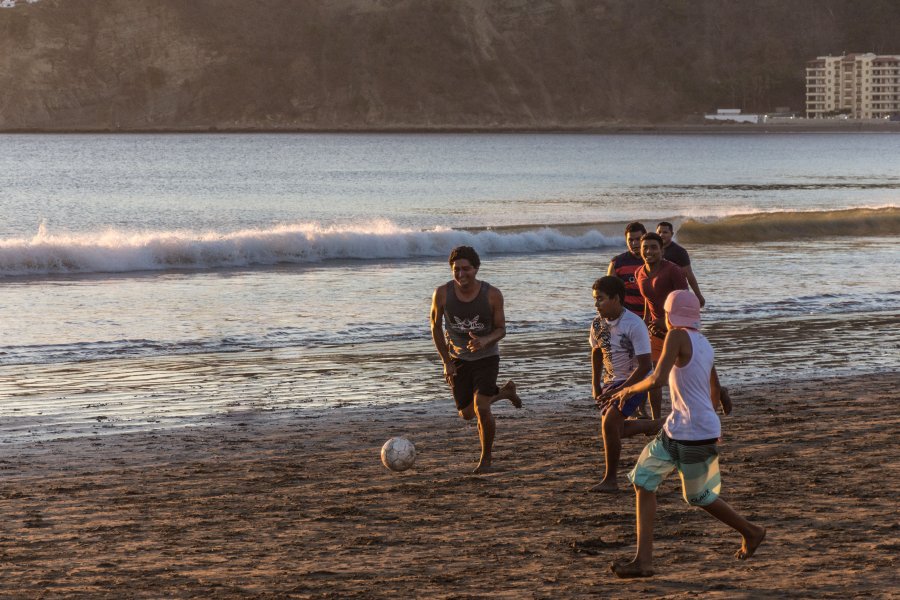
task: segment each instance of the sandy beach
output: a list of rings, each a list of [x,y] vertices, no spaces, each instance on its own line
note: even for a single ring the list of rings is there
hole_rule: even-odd
[[[610,561],[632,554],[634,547],[634,498],[620,474],[621,494],[599,496],[588,491],[602,470],[597,415],[588,398],[552,392],[553,382],[537,393],[522,388],[525,409],[499,406],[494,473],[471,476],[477,453],[476,427],[457,418],[449,398],[398,406],[232,411],[207,425],[50,440],[5,439],[1,455],[0,598],[484,598],[800,598],[897,597],[900,526],[897,517],[898,474],[894,435],[900,423],[896,373],[733,388],[736,412],[723,420],[723,496],[740,511],[768,528],[768,539],[751,561],[739,562],[731,556],[741,543],[737,534],[682,501],[677,476],[661,486],[656,534],[656,577],[622,582],[607,571]],[[379,464],[380,444],[395,434],[409,437],[420,453],[414,469],[397,475]],[[625,440],[622,466],[631,466],[647,439]]]

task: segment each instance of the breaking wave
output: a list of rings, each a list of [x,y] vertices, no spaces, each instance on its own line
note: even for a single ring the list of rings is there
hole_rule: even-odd
[[[873,208],[827,211],[793,212],[789,211],[734,215],[708,222],[689,220],[682,223],[677,233],[678,241],[691,243],[753,242],[782,240],[802,237],[867,236],[900,235],[900,207]]]
[[[470,245],[485,253],[523,253],[588,249],[621,244],[620,240],[609,238],[594,230],[571,236],[549,227],[514,232],[470,231],[439,228],[425,231],[400,228],[389,222],[384,221],[365,226],[325,226],[314,223],[304,223],[226,233],[189,231],[129,232],[114,230],[91,234],[52,234],[43,223],[34,238],[0,240],[0,277],[80,273],[117,273],[162,270],[228,268],[285,264],[297,264],[346,259],[372,260],[446,256],[456,245]]]

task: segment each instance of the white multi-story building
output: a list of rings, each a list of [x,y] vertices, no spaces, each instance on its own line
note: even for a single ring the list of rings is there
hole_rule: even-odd
[[[860,119],[885,118],[900,113],[900,55],[881,55],[856,53],[837,57],[821,56],[807,63],[806,74],[806,118],[824,118],[844,114],[849,118]]]

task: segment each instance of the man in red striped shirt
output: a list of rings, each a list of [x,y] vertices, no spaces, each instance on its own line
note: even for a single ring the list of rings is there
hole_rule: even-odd
[[[625,237],[628,250],[616,256],[610,261],[607,272],[607,276],[615,276],[625,282],[626,291],[624,307],[643,318],[645,307],[644,299],[639,290],[635,278],[635,272],[645,265],[640,253],[640,241],[642,236],[647,233],[645,226],[639,222],[632,222],[625,227]]]

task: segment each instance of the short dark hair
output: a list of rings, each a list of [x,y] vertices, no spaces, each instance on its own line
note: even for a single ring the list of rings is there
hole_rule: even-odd
[[[592,287],[593,290],[604,293],[608,297],[618,296],[620,303],[624,304],[625,299],[626,289],[624,281],[618,277],[614,276],[605,276],[596,280]]]
[[[449,256],[448,262],[451,266],[456,261],[460,259],[468,260],[472,266],[476,269],[480,268],[480,258],[475,249],[469,246],[460,246],[453,248]]]
[[[662,227],[666,227],[670,230],[674,232],[674,228],[671,222],[663,221],[657,224],[657,228]]]
[[[644,233],[648,232],[647,231],[644,225],[640,222],[635,221],[630,223],[626,225],[625,230],[625,234],[637,231]]]
[[[664,243],[660,235],[654,232],[650,232],[643,235],[640,240],[642,244],[648,240],[654,240],[658,242],[661,248]]]

